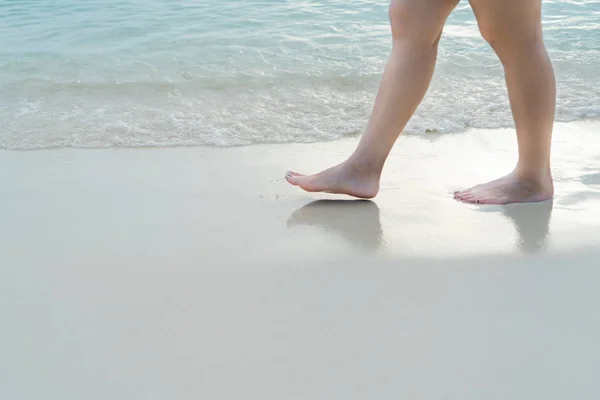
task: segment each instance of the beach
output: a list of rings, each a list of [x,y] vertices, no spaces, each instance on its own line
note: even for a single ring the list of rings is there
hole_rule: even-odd
[[[289,170],[312,174],[347,160],[365,131],[391,49],[388,1],[306,0],[302,1],[66,0],[45,2],[23,0],[0,3],[0,399],[15,400],[335,400],[339,399],[580,400],[600,398],[596,374],[600,369],[600,289],[600,2],[542,0],[543,37],[557,80],[552,155],[555,197],[550,201],[496,207],[455,202],[453,192],[504,176],[516,166],[518,149],[502,63],[481,35],[469,1],[460,1],[443,28],[430,88],[403,130],[384,167],[380,192],[372,201],[300,190],[283,179]]]
[[[515,160],[514,130],[472,131],[457,135],[402,136],[388,161],[380,195],[372,201],[354,201],[329,195],[305,193],[282,180],[287,167],[311,172],[341,159],[356,145],[356,139],[310,144],[265,145],[235,148],[77,149],[2,152],[0,158],[4,211],[0,245],[0,301],[3,305],[2,398],[119,399],[343,398],[496,399],[593,399],[600,391],[594,373],[600,366],[600,348],[596,342],[600,319],[593,310],[599,301],[600,183],[598,152],[593,144],[599,130],[596,121],[557,125],[554,139],[556,196],[553,202],[502,207],[465,205],[452,200],[452,191],[508,169]]]

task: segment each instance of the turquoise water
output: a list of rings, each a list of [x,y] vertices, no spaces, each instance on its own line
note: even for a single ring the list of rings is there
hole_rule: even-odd
[[[198,145],[223,146],[329,140],[360,134],[365,126],[390,47],[387,1],[297,0],[0,0],[0,149],[28,149],[58,147],[163,146]],[[439,61],[431,89],[406,130],[415,134],[434,129],[450,133],[472,128],[496,128],[512,126],[500,63],[479,35],[472,12],[467,2],[461,2],[450,18],[441,43]],[[545,38],[556,69],[559,88],[557,118],[560,122],[600,117],[600,1],[544,1]]]

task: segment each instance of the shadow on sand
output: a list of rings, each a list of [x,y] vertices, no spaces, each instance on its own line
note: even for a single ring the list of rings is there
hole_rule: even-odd
[[[317,200],[298,209],[289,218],[287,224],[288,228],[301,225],[312,226],[338,235],[350,244],[369,251],[378,251],[384,246],[383,235],[380,220],[380,210],[376,203],[368,200]]]

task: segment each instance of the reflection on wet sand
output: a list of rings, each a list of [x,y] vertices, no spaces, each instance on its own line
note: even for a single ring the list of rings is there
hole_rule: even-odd
[[[383,235],[380,220],[380,210],[375,202],[364,200],[319,200],[310,203],[300,208],[293,213],[288,220],[288,227],[303,225],[315,227],[337,234],[350,244],[371,251],[378,251],[384,246]]]
[[[512,222],[517,232],[518,236],[516,247],[521,252],[530,254],[537,253],[545,249],[548,241],[551,216],[553,208],[553,201],[527,204],[514,204],[505,206],[489,208],[479,208],[480,211],[487,212],[499,212]]]
[[[374,201],[354,200],[319,200],[310,203],[300,208],[293,213],[288,220],[288,227],[303,225],[314,227],[339,236],[351,245],[370,251],[381,251],[385,244],[380,218],[380,209]],[[545,250],[548,242],[551,216],[553,209],[553,201],[530,204],[517,204],[495,207],[476,207],[477,212],[500,213],[514,225],[518,237],[514,248],[525,254],[534,254]]]

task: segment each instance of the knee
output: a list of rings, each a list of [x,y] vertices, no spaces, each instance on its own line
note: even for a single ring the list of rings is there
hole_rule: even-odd
[[[492,16],[487,16],[485,17],[480,17],[478,20],[478,25],[480,33],[482,37],[491,47],[495,48],[498,42],[502,43],[506,41],[504,29],[501,24],[497,23]]]
[[[530,51],[535,47],[542,43],[542,38],[541,29],[538,29],[534,24],[527,26],[516,26],[507,21],[500,20],[492,15],[487,16],[480,16],[478,19],[479,30],[482,37],[496,52],[501,58],[506,54],[522,51]]]
[[[439,39],[445,20],[439,17],[441,13],[430,9],[422,3],[428,3],[421,0],[392,0],[389,7],[389,16],[392,34],[394,39],[408,40],[413,42],[434,44]]]

